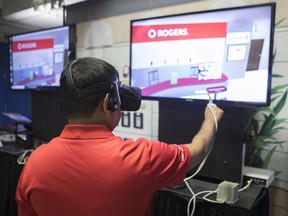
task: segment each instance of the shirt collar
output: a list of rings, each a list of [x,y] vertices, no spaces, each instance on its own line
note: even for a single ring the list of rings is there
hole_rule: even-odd
[[[80,124],[69,124],[65,126],[60,135],[61,138],[76,139],[83,139],[107,138],[115,135],[110,131],[106,125],[98,125]]]

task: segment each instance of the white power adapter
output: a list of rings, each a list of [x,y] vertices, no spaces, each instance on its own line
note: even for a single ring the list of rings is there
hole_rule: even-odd
[[[227,181],[224,181],[218,185],[217,200],[217,201],[222,202],[224,202],[229,204],[233,204],[239,199],[239,195],[238,193],[239,187],[238,183],[231,182]]]

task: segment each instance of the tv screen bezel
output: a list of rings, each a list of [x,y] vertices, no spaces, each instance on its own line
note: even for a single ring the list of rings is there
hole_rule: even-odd
[[[16,85],[13,82],[13,71],[12,67],[13,65],[12,46],[13,38],[16,37],[23,36],[36,33],[41,33],[47,31],[60,30],[67,27],[69,32],[69,45],[68,62],[64,62],[63,69],[65,65],[65,64],[72,60],[76,59],[77,38],[76,29],[76,24],[68,24],[70,25],[66,25],[48,28],[32,31],[16,34],[10,35],[8,38],[8,44],[9,72],[9,85],[11,90],[14,91],[44,91],[57,91],[60,89],[60,85],[51,85],[44,86],[46,85],[40,86],[35,86],[31,87],[23,86],[23,88],[15,88]]]
[[[250,8],[265,7],[271,7],[271,15],[270,19],[271,23],[270,30],[270,36],[268,64],[268,73],[267,92],[266,101],[262,102],[237,101],[233,100],[234,101],[215,100],[214,103],[218,105],[237,107],[249,107],[247,108],[256,107],[262,107],[269,106],[271,102],[271,96],[272,76],[273,54],[274,36],[275,22],[276,2],[271,2],[269,3],[255,4],[224,8],[220,8],[208,10],[196,11],[186,13],[172,14],[161,16],[136,19],[130,21],[130,69],[129,84],[132,85],[132,75],[133,71],[132,64],[133,59],[132,56],[133,55],[132,50],[132,37],[133,39],[132,31],[133,23],[141,21],[146,21],[165,18],[182,16],[205,13],[210,13],[233,10],[238,10]],[[143,95],[142,98],[144,100],[149,100],[166,101],[177,102],[177,101],[181,102],[185,101],[188,102],[193,102],[201,104],[206,103],[209,98],[207,95],[207,100],[201,99],[191,99],[167,97],[151,96],[147,96]]]

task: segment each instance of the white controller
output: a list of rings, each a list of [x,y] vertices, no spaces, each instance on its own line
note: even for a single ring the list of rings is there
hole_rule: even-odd
[[[209,101],[207,105],[213,107],[217,107],[217,105],[213,103],[213,101],[208,92]]]

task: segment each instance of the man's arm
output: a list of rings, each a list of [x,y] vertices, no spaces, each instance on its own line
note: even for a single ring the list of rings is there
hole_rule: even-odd
[[[223,110],[215,106],[210,106],[210,107],[214,113],[214,117],[208,106],[207,106],[205,110],[204,117],[205,115],[204,120],[199,131],[193,138],[190,144],[186,144],[185,146],[189,149],[191,157],[190,163],[189,170],[193,168],[201,162],[206,156],[212,147],[214,142],[215,135],[217,128],[216,129],[217,126],[215,121],[217,121],[217,125],[221,119],[223,114]]]

